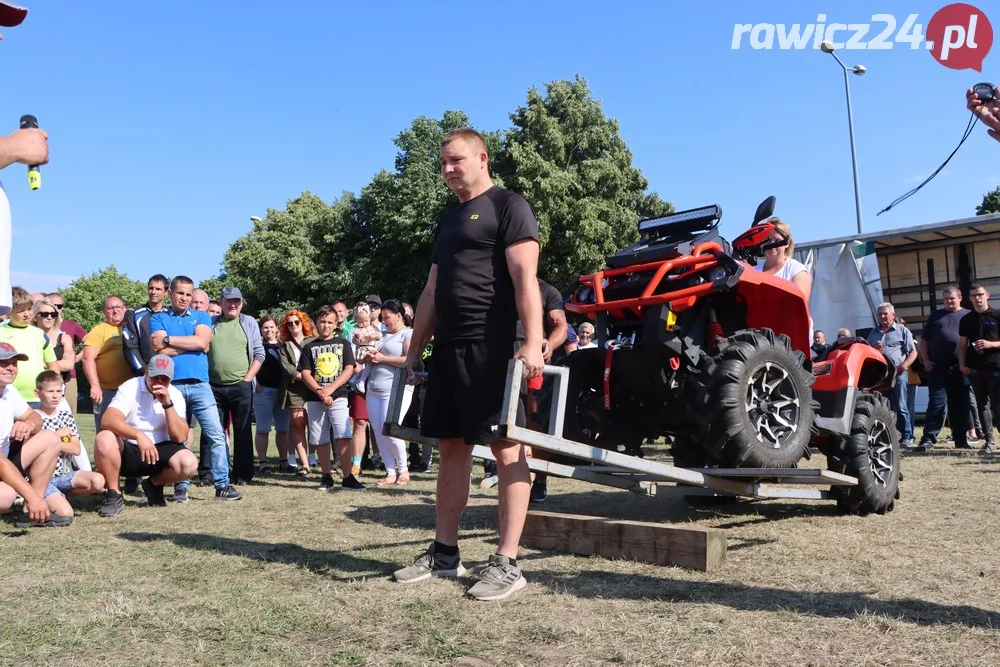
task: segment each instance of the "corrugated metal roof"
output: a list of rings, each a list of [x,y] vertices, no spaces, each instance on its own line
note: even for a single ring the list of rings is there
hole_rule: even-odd
[[[963,238],[989,233],[1000,232],[1000,213],[998,213],[891,230],[887,230],[858,235],[846,236],[815,241],[801,242],[795,241],[795,252],[857,241],[866,242],[874,242],[877,249],[921,243]]]

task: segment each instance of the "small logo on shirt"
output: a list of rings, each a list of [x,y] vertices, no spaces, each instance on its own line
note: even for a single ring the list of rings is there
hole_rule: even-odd
[[[499,430],[499,426],[497,425],[491,425],[490,428],[491,428],[491,432],[496,432]]]
[[[475,220],[479,218],[479,214],[473,214],[470,216],[470,220]]]

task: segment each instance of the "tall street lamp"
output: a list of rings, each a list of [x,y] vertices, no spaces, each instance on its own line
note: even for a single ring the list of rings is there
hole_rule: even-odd
[[[834,52],[834,45],[830,42],[824,42],[820,45],[822,51],[831,55],[843,70],[844,76],[849,128],[851,152],[853,171],[856,210],[857,230],[860,236],[863,232],[858,171],[855,143],[848,72],[861,76],[868,70],[862,65],[856,65],[850,68],[845,65]]]

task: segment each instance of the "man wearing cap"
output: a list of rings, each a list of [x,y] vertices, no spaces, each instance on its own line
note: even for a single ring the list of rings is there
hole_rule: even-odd
[[[382,324],[380,315],[382,306],[382,301],[379,295],[375,294],[371,294],[366,297],[365,302],[371,309],[371,320],[373,325],[378,326],[383,334],[387,332],[386,331],[384,324]]]
[[[15,163],[27,165],[42,165],[48,162],[49,154],[46,131],[35,128],[17,130],[7,136],[0,137],[0,169]],[[0,317],[9,312],[11,307],[10,257],[12,236],[10,206],[2,183],[0,183]],[[13,27],[19,25],[27,15],[29,10],[0,1],[0,27]]]
[[[50,511],[43,499],[59,491],[50,484],[59,452],[59,440],[53,431],[42,431],[42,418],[31,408],[12,385],[18,374],[18,361],[28,361],[28,356],[17,352],[9,343],[0,342],[0,514],[9,511],[18,495],[24,497],[28,522],[32,525],[67,525],[72,517],[50,516]],[[26,475],[30,482],[24,481]]]
[[[212,318],[213,333],[208,358],[210,384],[217,403],[220,419],[225,427],[232,418],[234,439],[233,482],[237,485],[246,484],[253,480],[255,459],[251,424],[251,414],[254,390],[253,381],[265,358],[265,354],[258,324],[255,319],[242,313],[243,299],[240,290],[235,287],[224,287],[221,294],[222,314]]]
[[[211,470],[216,500],[239,500],[243,496],[230,484],[228,445],[223,431],[214,393],[209,385],[208,358],[207,352],[212,340],[211,320],[207,314],[190,308],[194,287],[193,281],[187,276],[176,276],[171,282],[169,295],[171,307],[151,316],[150,325],[151,341],[154,351],[171,357],[176,365],[172,385],[182,394],[188,408],[197,419],[210,446],[211,456]],[[174,502],[185,502],[188,497],[188,481],[183,481],[175,489]]]
[[[105,501],[99,511],[100,516],[111,518],[124,510],[124,498],[119,489],[119,476],[147,476],[141,484],[150,507],[166,505],[163,490],[165,484],[187,480],[197,471],[197,458],[184,444],[188,431],[185,400],[182,393],[170,383],[175,374],[175,362],[166,354],[156,354],[148,363],[145,375],[133,378],[123,383],[106,409],[102,421],[103,430],[95,437],[96,469],[105,477],[107,490]]]

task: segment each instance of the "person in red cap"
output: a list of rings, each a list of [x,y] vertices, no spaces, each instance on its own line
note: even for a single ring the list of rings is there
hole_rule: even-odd
[[[46,133],[40,129],[18,129],[7,136],[0,136],[0,170],[14,163],[28,165],[42,165],[47,163],[49,154]],[[7,314],[11,308],[10,262],[11,240],[11,216],[9,202],[1,181],[0,184],[0,316]],[[0,2],[0,27],[13,27],[19,25],[27,15],[28,10],[5,2]]]

